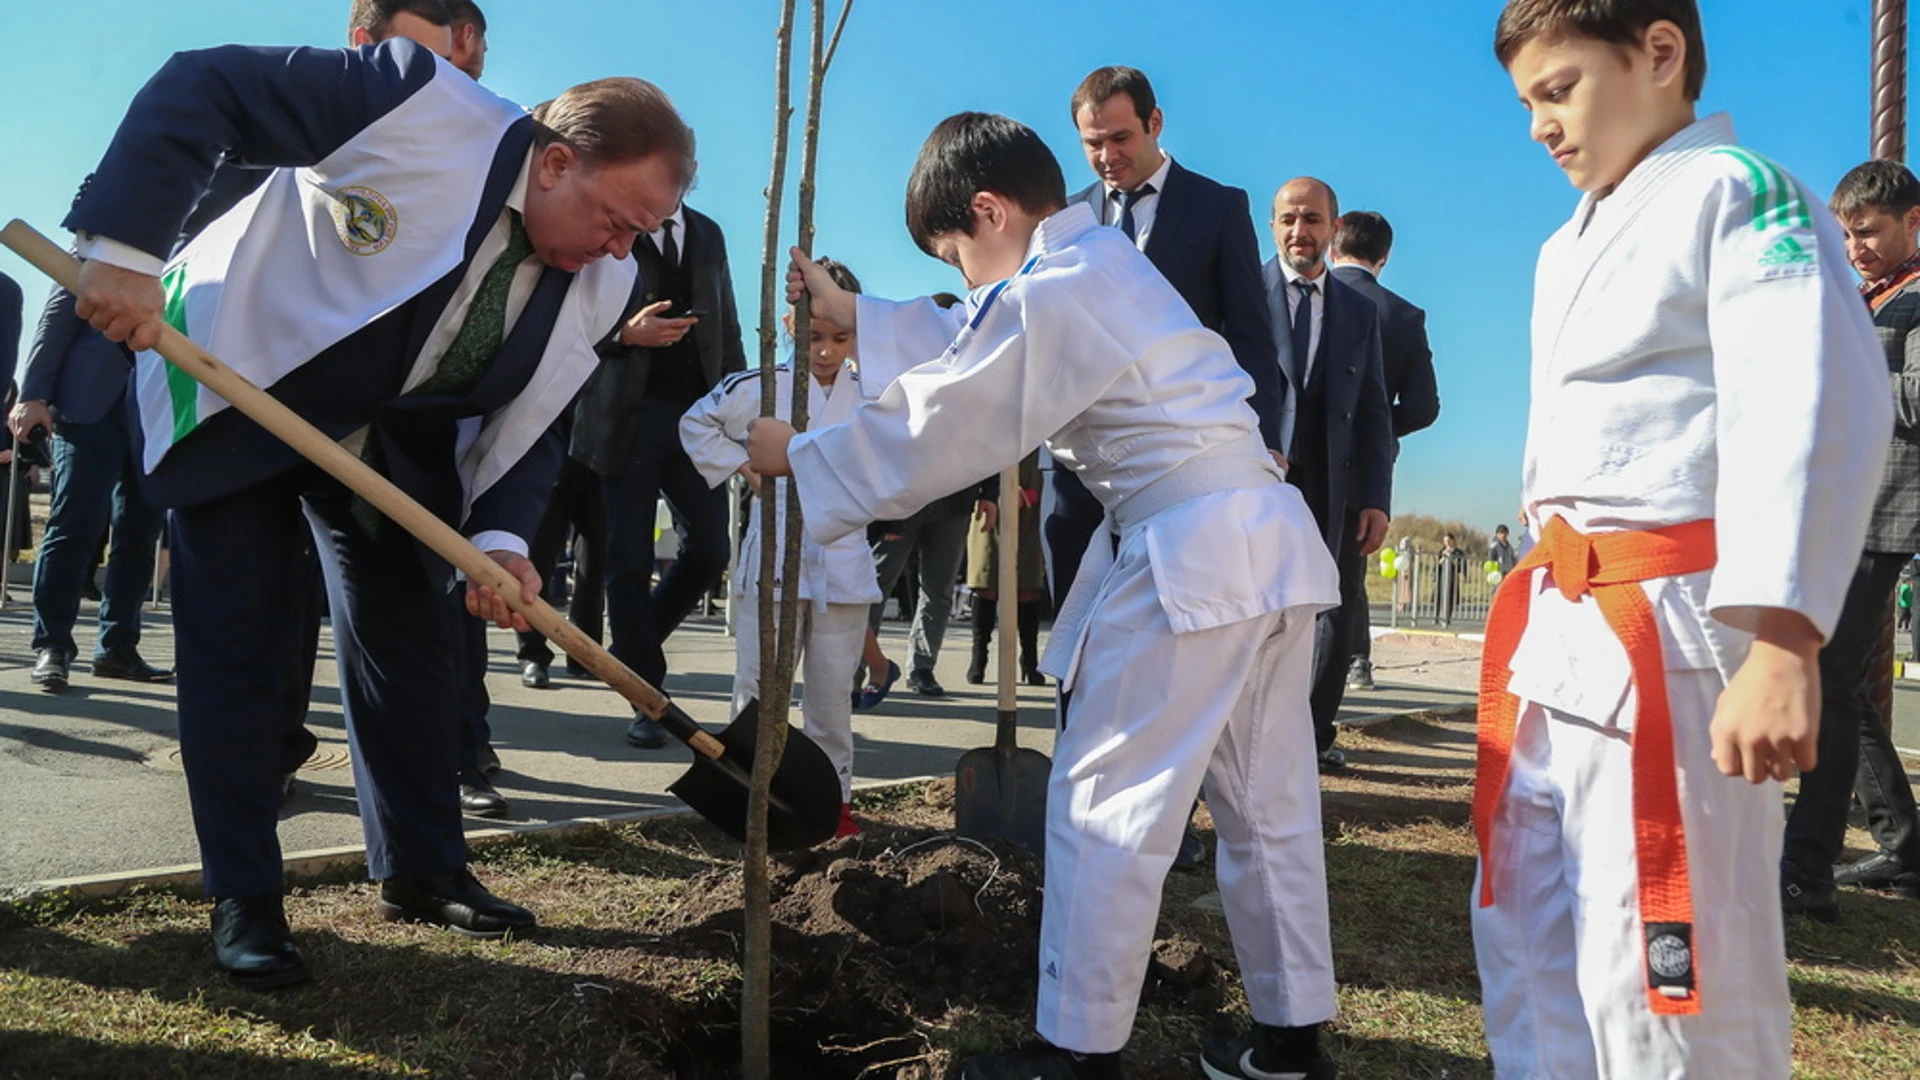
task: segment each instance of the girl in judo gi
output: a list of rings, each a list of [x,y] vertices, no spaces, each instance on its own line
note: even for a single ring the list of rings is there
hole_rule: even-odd
[[[871,552],[860,529],[824,542],[803,536],[799,589],[805,603],[799,611],[797,629],[804,684],[802,707],[804,731],[823,749],[838,771],[843,805],[838,837],[860,832],[849,811],[854,753],[849,686],[859,664],[866,638],[868,608],[882,599]],[[745,441],[749,424],[760,415],[760,374],[755,370],[732,374],[682,416],[680,438],[697,470],[716,488],[738,473],[757,494],[763,481],[748,462]],[[807,331],[805,378],[811,381],[808,414],[820,427],[846,420],[860,399],[859,378],[848,362],[856,346],[851,321],[835,322],[816,312]],[[757,696],[760,654],[758,605],[738,603],[734,714]],[[758,587],[762,501],[756,498],[731,581],[732,596],[751,599]],[[816,263],[836,287],[856,295],[861,286],[849,270],[828,258]],[[776,369],[778,416],[790,417],[794,371],[791,364]],[[779,529],[784,531],[784,480],[775,502],[781,507]],[[810,516],[803,490],[803,517]],[[789,332],[800,338],[788,317]]]
[[[1537,541],[1497,594],[1483,657],[1475,821],[1481,855],[1472,920],[1489,1044],[1499,1078],[1784,1079],[1789,1075],[1790,1013],[1777,879],[1783,827],[1779,781],[1813,764],[1819,709],[1817,651],[1837,620],[1855,565],[1830,553],[1860,550],[1892,427],[1885,361],[1847,269],[1842,237],[1826,208],[1778,165],[1737,144],[1726,116],[1694,117],[1707,66],[1694,0],[1513,0],[1499,19],[1495,50],[1531,115],[1531,130],[1583,196],[1574,216],[1541,249],[1534,297],[1532,390],[1523,489],[1526,522]]]
[[[940,123],[923,148],[908,187],[907,220],[917,244],[962,272],[972,293],[950,312],[927,299],[897,303],[850,295],[796,251],[789,295],[807,290],[822,317],[859,329],[866,404],[843,423],[796,436],[780,422],[755,421],[749,437],[752,466],[766,475],[793,475],[813,538],[828,544],[878,518],[893,518],[1017,462],[1042,443],[1101,500],[1108,514],[1057,620],[1041,669],[1062,681],[1063,707],[1049,790],[1037,1027],[1045,1044],[967,1061],[968,1080],[1114,1077],[1135,1015],[1166,878],[1203,779],[1218,828],[1218,881],[1256,1027],[1248,1034],[1209,1043],[1201,1064],[1210,1078],[1334,1077],[1317,1031],[1335,1010],[1318,787],[1308,694],[1315,614],[1340,602],[1335,569],[1305,504],[1266,450],[1247,399],[1253,388],[1224,340],[1209,330],[1121,231],[1099,225],[1086,205],[1067,206],[1059,164],[1033,131],[1003,117],[968,112]]]

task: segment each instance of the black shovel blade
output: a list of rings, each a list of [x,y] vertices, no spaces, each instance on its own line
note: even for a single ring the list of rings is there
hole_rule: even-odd
[[[840,818],[840,790],[837,772],[823,750],[801,731],[790,726],[781,762],[772,779],[768,815],[769,851],[779,852],[808,848],[832,838]],[[729,726],[715,736],[727,749],[717,762],[696,753],[693,766],[668,790],[732,838],[745,843],[748,817],[748,780],[752,770],[759,723],[759,703],[753,699]]]
[[[998,746],[973,749],[960,757],[955,774],[955,817],[957,834],[974,839],[1003,839],[1020,845],[1038,857],[1044,857],[1047,795],[1051,764],[1048,757],[1035,749],[1020,748],[1002,740]]]

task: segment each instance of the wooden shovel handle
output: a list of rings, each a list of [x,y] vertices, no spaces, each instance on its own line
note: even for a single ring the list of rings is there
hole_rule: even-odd
[[[1018,572],[1017,563],[1019,524],[1023,501],[1020,485],[1020,469],[1017,463],[1001,472],[998,525],[996,541],[998,660],[998,709],[1003,715],[1012,714],[1017,708],[1016,680],[1018,640]]]
[[[538,597],[530,604],[522,600],[519,580],[384,477],[285,406],[171,327],[165,326],[155,351],[342,483],[475,582],[491,588],[551,642],[605,682],[642,713],[659,722],[674,708],[668,699]],[[29,225],[16,219],[0,230],[0,242],[70,291],[77,290],[80,263]],[[716,760],[725,753],[721,742],[690,723],[665,725],[702,756]]]

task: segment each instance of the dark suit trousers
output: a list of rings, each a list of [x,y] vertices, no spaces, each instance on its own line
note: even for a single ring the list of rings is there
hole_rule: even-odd
[[[285,719],[281,750],[281,774],[294,772],[309,759],[317,748],[317,737],[305,726],[309,712],[322,617],[325,609],[324,584],[311,536],[302,539],[299,551],[285,572],[294,580],[293,599],[288,615],[294,630],[285,636],[286,646],[282,651],[282,686]]]
[[[1098,500],[1070,470],[1056,465],[1048,473],[1053,485],[1054,505],[1043,523],[1043,537],[1047,552],[1049,572],[1049,588],[1056,607],[1064,603],[1094,533],[1104,522],[1105,512]]]
[[[285,725],[284,655],[299,628],[289,615],[308,580],[288,572],[288,563],[311,525],[326,580],[359,808],[373,879],[453,874],[467,859],[455,783],[459,748],[456,635],[445,590],[429,579],[413,541],[400,528],[384,527],[376,539],[365,538],[351,517],[348,491],[313,468],[302,466],[226,497],[173,512],[176,646],[180,739],[208,894],[223,898],[279,893],[283,886],[276,822],[280,796],[279,753]]]
[[[666,676],[665,640],[725,572],[730,552],[726,487],[711,488],[695,468],[679,440],[678,425],[685,408],[650,399],[640,404],[629,465],[615,475],[601,476],[602,504],[606,519],[607,611],[613,654],[651,684],[660,687]],[[663,495],[684,531],[681,554],[655,589],[652,584],[655,561],[654,527],[657,501]]]
[[[1880,847],[1910,867],[1920,868],[1920,830],[1913,793],[1889,732],[1881,724],[1873,698],[1871,663],[1906,555],[1863,553],[1832,637],[1819,653],[1822,705],[1817,768],[1802,775],[1799,793],[1788,816],[1782,859],[1803,876],[1825,882],[1843,849],[1850,801],[1856,790],[1867,811],[1870,832]]]
[[[581,463],[568,458],[563,466],[558,484],[541,523],[530,544],[529,559],[549,587],[570,529],[575,535],[571,600],[568,610],[570,620],[596,642],[602,640],[602,616],[605,590],[603,546],[606,528],[601,506],[600,479]],[[555,657],[544,636],[534,629],[518,634],[518,660],[550,665]],[[549,597],[559,595],[549,589]]]
[[[480,753],[492,742],[489,718],[490,698],[485,682],[489,659],[487,630],[489,623],[472,616],[465,610],[465,584],[460,584],[447,596],[448,614],[455,631],[459,688],[460,739],[459,774],[461,783],[473,783],[483,778],[479,771]]]
[[[77,652],[73,632],[84,586],[93,569],[98,542],[111,521],[113,539],[102,596],[94,655],[136,647],[140,639],[142,606],[151,583],[156,542],[164,520],[163,512],[147,503],[139,491],[126,410],[116,407],[92,424],[59,423],[52,439],[53,474],[50,513],[35,569],[32,649],[57,648],[72,656]]]
[[[1333,553],[1339,571],[1342,603],[1338,608],[1320,613],[1316,619],[1313,677],[1310,699],[1317,749],[1323,752],[1333,746],[1336,734],[1335,721],[1344,698],[1356,617],[1364,608],[1364,557],[1360,555],[1355,537],[1358,528],[1357,515],[1349,514],[1341,527],[1338,550]]]

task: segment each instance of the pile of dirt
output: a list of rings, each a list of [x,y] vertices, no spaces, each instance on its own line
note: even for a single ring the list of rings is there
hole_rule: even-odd
[[[1040,863],[1022,849],[998,842],[978,843],[938,829],[868,824],[864,833],[777,860],[773,875],[774,1041],[778,1075],[823,1080],[889,1077],[924,1080],[941,1075],[924,1033],[958,1007],[984,1005],[1001,1014],[1030,1015],[1034,999],[1042,882]],[[675,954],[738,958],[744,922],[739,871],[725,869],[691,879],[645,929]],[[727,1077],[738,1057],[737,995],[733,987],[696,1014],[677,1018],[680,1034],[661,1064],[685,1080]],[[1147,999],[1218,1008],[1220,989],[1215,964],[1197,944],[1180,938],[1158,943]]]

